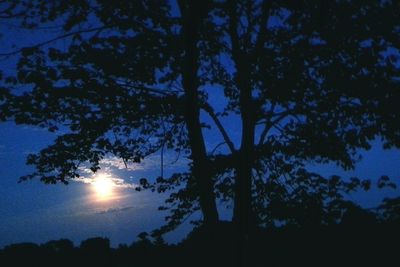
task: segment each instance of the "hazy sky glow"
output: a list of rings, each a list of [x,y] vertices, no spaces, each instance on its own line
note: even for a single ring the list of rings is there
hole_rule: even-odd
[[[72,240],[77,244],[84,239],[95,236],[110,237],[113,246],[123,243],[131,243],[141,231],[149,231],[162,224],[165,214],[156,209],[162,202],[164,196],[146,191],[136,192],[135,187],[141,177],[159,175],[159,163],[156,159],[157,155],[140,165],[128,165],[127,170],[122,161],[112,157],[105,160],[102,165],[103,169],[94,175],[90,170],[82,168],[82,178],[67,185],[45,185],[36,180],[18,183],[18,177],[27,174],[33,169],[25,164],[26,154],[38,151],[53,140],[52,134],[37,128],[22,126],[16,126],[12,123],[1,123],[0,128],[0,219],[0,247],[11,243],[22,242],[45,242],[51,239],[68,238]],[[181,238],[188,228],[184,226],[179,232],[167,237],[168,241],[175,241]],[[172,167],[167,165],[166,172],[170,172]]]

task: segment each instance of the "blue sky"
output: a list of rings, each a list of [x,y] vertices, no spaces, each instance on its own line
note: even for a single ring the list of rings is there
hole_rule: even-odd
[[[14,242],[36,242],[41,243],[52,239],[69,238],[77,244],[84,239],[95,236],[110,237],[113,246],[123,243],[130,244],[141,231],[149,231],[161,225],[165,214],[156,209],[162,203],[164,196],[146,191],[138,192],[132,187],[140,178],[160,173],[155,159],[150,159],[141,166],[122,170],[121,161],[111,158],[102,166],[106,169],[102,171],[112,173],[112,177],[124,179],[124,185],[114,188],[114,198],[110,200],[103,200],[98,198],[90,183],[72,182],[68,185],[45,185],[35,180],[19,183],[17,178],[30,172],[33,169],[25,164],[25,158],[28,153],[37,151],[49,144],[55,136],[43,130],[25,126],[17,126],[12,123],[1,123],[0,128],[0,240],[0,247]],[[186,226],[166,238],[170,242],[175,242],[184,236],[188,229]],[[92,176],[87,174],[88,179]]]

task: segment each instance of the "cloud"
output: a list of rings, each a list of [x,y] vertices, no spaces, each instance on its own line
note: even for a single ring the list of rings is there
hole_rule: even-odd
[[[125,181],[125,180],[121,178],[112,177],[110,178],[113,183],[115,187],[124,188],[130,188],[134,189],[138,187],[138,185],[133,183],[129,183]]]
[[[188,165],[190,161],[186,158],[181,156],[182,157],[177,157],[177,155],[173,153],[165,153],[164,156],[164,169],[174,169],[178,167],[183,167],[188,166]],[[142,169],[156,169],[161,167],[161,156],[157,154],[156,154],[146,158],[141,164],[143,164],[144,168]]]
[[[102,170],[106,172],[111,172],[116,169],[117,170],[124,170],[131,171],[142,170],[146,167],[141,164],[132,163],[132,162],[125,164],[123,160],[114,156],[113,156],[102,159],[99,164],[100,164],[101,170]],[[82,176],[91,175],[93,175],[93,171],[89,168],[86,166],[79,166],[78,169]]]
[[[92,172],[89,168],[83,166],[79,166],[78,169],[81,174],[84,175],[84,174],[91,175],[93,174],[93,170]]]
[[[132,170],[132,171],[136,170],[140,170],[144,169],[144,166],[142,164],[132,163],[133,162],[124,163],[124,161],[118,157],[112,156],[113,157],[108,157],[101,160],[100,162],[100,166],[112,168],[115,168],[119,170]]]
[[[100,165],[101,169],[95,173],[87,166],[83,165],[78,168],[80,176],[80,178],[73,179],[74,181],[83,183],[88,184],[92,184],[97,176],[102,176],[112,181],[114,187],[121,188],[130,188],[134,189],[138,187],[138,185],[126,180],[132,180],[132,176],[129,176],[129,179],[124,179],[117,176],[114,174],[121,170],[133,172],[138,171],[148,171],[148,170],[157,172],[161,168],[160,163],[160,155],[155,154],[150,156],[145,159],[140,163],[133,163],[131,162],[126,164],[119,158],[114,156],[106,157],[100,161]],[[178,158],[172,153],[164,153],[164,170],[174,170],[188,166],[189,160],[183,157]]]
[[[155,154],[145,158],[141,163],[125,162],[121,159],[115,156],[106,157],[100,161],[100,165],[101,169],[107,172],[111,172],[114,170],[137,171],[150,170],[159,169],[161,162],[160,155]],[[184,167],[189,164],[189,160],[183,157],[177,158],[177,156],[172,153],[164,153],[164,169],[174,169],[178,167]],[[82,175],[87,174],[92,174],[93,172],[88,168],[82,165],[79,169]]]
[[[105,158],[101,160],[100,165],[103,168],[115,168],[119,170],[126,170],[130,171],[143,170],[148,170],[158,168],[160,168],[161,160],[160,155],[155,154],[145,158],[141,163],[125,162],[119,158],[114,156]],[[177,159],[176,155],[169,153],[164,153],[164,168],[174,168],[178,167],[187,166],[189,161],[185,158],[181,157]]]
[[[127,181],[121,178],[115,176],[110,173],[104,172],[100,172],[93,174],[89,169],[89,173],[91,173],[91,176],[89,177],[83,175],[79,178],[72,179],[74,180],[72,181],[79,182],[86,184],[91,184],[95,182],[97,177],[101,177],[107,179],[112,182],[112,185],[117,188],[129,188],[134,189],[138,187],[138,185],[131,182],[127,182]],[[88,173],[88,171],[84,169],[84,172]]]
[[[127,211],[134,208],[133,206],[126,206],[128,207],[123,207],[111,208],[99,211],[94,214],[107,214],[121,212]]]

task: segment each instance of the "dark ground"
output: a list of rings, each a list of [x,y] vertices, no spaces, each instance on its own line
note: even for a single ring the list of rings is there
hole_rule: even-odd
[[[232,225],[228,223],[222,223],[213,229],[197,228],[184,241],[177,245],[157,244],[152,243],[146,239],[142,239],[129,246],[121,245],[117,248],[109,248],[109,239],[99,238],[93,238],[83,241],[79,247],[74,247],[72,242],[67,239],[47,242],[41,245],[30,243],[13,244],[0,250],[0,266],[140,266],[238,266],[238,262],[242,261],[244,266],[350,266],[361,266],[366,264],[370,266],[400,266],[400,255],[399,251],[400,235],[400,222],[370,223],[361,222],[357,224],[343,224],[326,227],[290,227],[266,230],[255,230],[247,240],[238,242],[235,236]]]

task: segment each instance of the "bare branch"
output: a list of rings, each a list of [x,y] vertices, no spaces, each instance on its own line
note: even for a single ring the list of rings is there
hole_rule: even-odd
[[[229,137],[229,136],[226,131],[219,119],[213,110],[213,108],[207,103],[206,103],[202,105],[202,107],[210,116],[213,120],[223,137],[225,142],[228,146],[231,152],[233,153],[235,152],[235,148],[233,143]]]
[[[218,148],[223,145],[227,143],[225,142],[219,142],[221,143],[217,144],[211,152],[210,154],[213,155]]]
[[[263,131],[260,136],[259,143],[258,143],[259,145],[263,144],[267,135],[271,128],[272,128],[282,120],[288,116],[293,115],[291,114],[292,110],[283,112],[274,115],[279,115],[273,120],[269,120],[269,121],[265,123],[265,127],[263,130]]]
[[[111,28],[113,26],[100,26],[102,27],[97,27],[93,28],[70,32],[56,37],[40,43],[28,47],[24,47],[10,52],[4,53],[0,53],[0,56],[5,57],[11,56],[20,53],[25,49],[28,48],[32,49],[34,48],[38,48],[49,44],[62,39],[72,36],[77,34],[86,33],[103,30],[107,28]]]
[[[134,89],[142,91],[145,91],[153,93],[158,94],[165,96],[172,96],[178,93],[180,93],[181,92],[177,90],[165,89],[158,88],[146,86],[145,85],[131,84],[128,82],[120,80],[117,80],[117,84],[121,86],[121,87],[125,87],[127,89]]]

